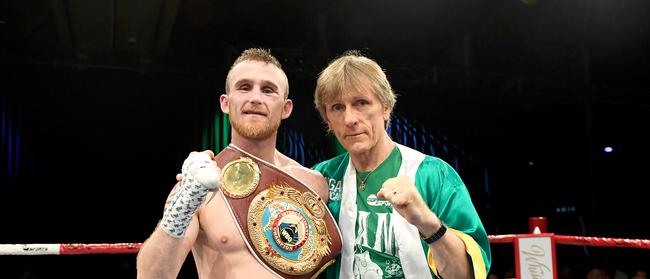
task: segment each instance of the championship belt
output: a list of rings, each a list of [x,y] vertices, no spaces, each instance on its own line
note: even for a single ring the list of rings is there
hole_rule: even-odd
[[[315,278],[324,270],[335,262],[335,258],[341,251],[341,235],[334,219],[321,198],[305,184],[271,164],[250,154],[232,144],[215,156],[215,160],[222,171],[222,183],[220,191],[225,200],[231,214],[238,224],[239,230],[252,254],[270,271],[283,278]]]

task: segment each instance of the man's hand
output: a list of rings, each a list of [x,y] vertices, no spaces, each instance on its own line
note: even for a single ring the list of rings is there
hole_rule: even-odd
[[[204,201],[206,196],[209,191],[216,189],[220,186],[220,181],[221,173],[214,160],[214,155],[211,151],[207,150],[202,152],[191,152],[188,157],[184,162],[182,167],[180,177],[177,174],[177,179],[180,179],[180,183],[176,190],[172,192],[169,197],[160,224],[161,228],[172,237],[179,238],[183,236],[193,216],[197,210]]]
[[[187,171],[191,171],[196,179],[210,190],[215,190],[220,187],[221,171],[214,160],[214,153],[210,150],[206,150],[201,152],[192,151],[184,163],[184,165],[190,166]],[[182,171],[175,176],[177,182],[181,182],[185,176]],[[207,155],[207,158],[203,155]]]
[[[182,169],[182,173],[177,175],[177,180],[182,181],[183,177],[187,177],[189,172],[201,185],[211,190],[220,186],[220,182],[221,172],[214,160],[214,153],[210,150],[206,150],[202,152],[191,152],[188,157],[184,162]]]
[[[417,227],[420,232],[426,236],[434,234],[441,224],[440,220],[431,210],[424,201],[410,177],[406,176],[399,176],[389,179],[384,182],[381,189],[376,196],[382,198],[389,202],[397,212],[411,224]]]

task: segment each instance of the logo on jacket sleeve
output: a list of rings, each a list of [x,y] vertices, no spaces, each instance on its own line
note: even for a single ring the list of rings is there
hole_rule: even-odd
[[[342,196],[342,182],[341,180],[337,180],[333,178],[327,178],[328,183],[330,192],[330,196],[329,197],[330,201],[337,201],[341,200]]]

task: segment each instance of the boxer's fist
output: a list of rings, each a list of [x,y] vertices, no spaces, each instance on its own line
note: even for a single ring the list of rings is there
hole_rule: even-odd
[[[214,155],[211,150],[200,152],[191,152],[187,159],[184,161],[182,169],[182,178],[189,178],[193,177],[200,184],[210,190],[214,189],[220,186],[220,176],[221,178],[220,170],[213,159]]]
[[[168,199],[160,225],[162,229],[172,237],[179,238],[183,236],[193,216],[197,210],[204,201],[208,192],[212,189],[217,188],[220,184],[220,171],[213,159],[214,155],[210,150],[202,152],[192,152],[184,162],[181,169],[182,177],[177,191],[173,192]]]

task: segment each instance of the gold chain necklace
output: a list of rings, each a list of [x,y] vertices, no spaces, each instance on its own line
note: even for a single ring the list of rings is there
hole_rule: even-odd
[[[359,186],[359,187],[361,191],[364,191],[366,187],[366,182],[369,176],[373,173],[376,168],[371,171],[362,179],[361,178],[361,182]],[[359,178],[359,172],[357,172],[357,178]]]

